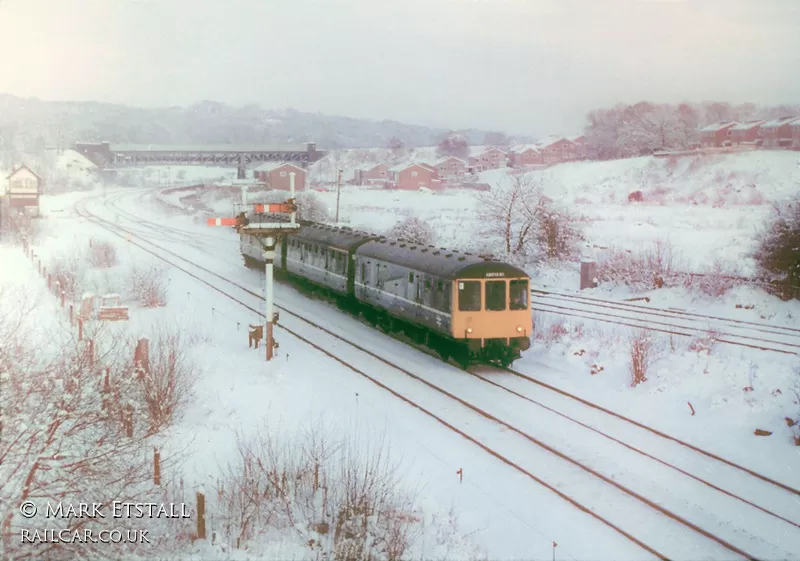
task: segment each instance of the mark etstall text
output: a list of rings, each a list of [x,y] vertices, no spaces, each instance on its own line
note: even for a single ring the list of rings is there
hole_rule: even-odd
[[[22,529],[20,535],[21,543],[25,544],[84,543],[150,543],[147,536],[148,530],[135,529],[131,530],[96,530],[84,528],[80,530],[62,529]]]
[[[105,518],[109,515],[113,518],[190,518],[189,509],[185,503],[140,503],[113,501],[110,506],[99,503],[46,503],[46,518]]]

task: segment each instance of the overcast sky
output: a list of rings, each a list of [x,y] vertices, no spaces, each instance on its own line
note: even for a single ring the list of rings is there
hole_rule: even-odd
[[[588,109],[624,101],[732,100],[771,104],[800,102],[800,0],[0,0],[0,92],[52,100],[98,100],[142,106],[187,105],[205,98],[234,104],[257,103],[268,108],[292,107],[299,110],[456,128],[473,127],[539,135],[578,132]]]

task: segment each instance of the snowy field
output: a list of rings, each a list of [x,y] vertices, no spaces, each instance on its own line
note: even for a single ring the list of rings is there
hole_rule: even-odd
[[[351,434],[362,450],[385,439],[391,459],[400,462],[403,488],[418,489],[412,510],[421,520],[410,558],[441,559],[552,559],[570,559],[642,559],[643,551],[615,532],[391,394],[278,329],[278,358],[266,367],[262,352],[246,348],[246,325],[260,318],[177,268],[167,267],[168,289],[165,307],[141,308],[127,292],[129,269],[157,262],[157,258],[133,244],[136,235],[157,254],[189,267],[165,252],[171,251],[258,292],[264,279],[260,272],[243,269],[233,231],[205,227],[200,219],[166,212],[152,190],[110,190],[43,198],[44,216],[35,246],[44,263],[87,249],[90,237],[116,246],[120,263],[109,270],[86,272],[87,289],[121,293],[132,310],[126,330],[138,336],[166,326],[186,333],[193,342],[189,355],[199,367],[193,398],[177,423],[167,430],[165,449],[181,450],[181,461],[170,477],[183,479],[188,488],[212,493],[236,451],[236,434],[259,435],[265,423],[296,429],[317,421],[335,434]],[[797,418],[798,359],[794,356],[661,335],[654,336],[654,359],[644,383],[630,388],[630,330],[625,327],[537,313],[534,344],[513,367],[526,374],[673,435],[797,488],[800,484],[796,466],[797,453],[784,417]],[[762,222],[767,205],[736,199],[745,185],[732,178],[728,204],[686,203],[681,197],[718,188],[716,170],[727,166],[757,185],[765,204],[796,192],[797,154],[744,154],[735,162],[708,161],[704,172],[665,175],[666,160],[571,164],[548,169],[545,186],[587,217],[586,235],[595,245],[643,244],[671,234],[670,241],[700,263],[718,257],[740,263],[752,251],[752,233]],[[308,299],[287,285],[276,286],[277,304],[314,318],[485,409],[670,508],[683,509],[690,519],[763,558],[792,558],[800,548],[798,528],[756,513],[737,514],[738,505],[668,470],[653,465],[526,401],[497,390],[388,338],[323,303]],[[671,558],[731,559],[731,553],[684,529],[654,518],[628,497],[617,497],[602,484],[564,467],[504,427],[487,422],[402,375],[333,341],[324,344],[405,396],[412,398],[493,446],[546,481],[592,505],[592,510],[633,528],[644,541],[669,544]],[[342,223],[382,232],[403,216],[416,216],[432,223],[439,245],[466,248],[475,226],[475,199],[471,193],[401,193],[349,187],[342,190]],[[653,306],[680,307],[712,315],[796,325],[800,302],[783,303],[755,289],[739,288],[716,300],[673,289],[649,292]],[[491,374],[492,381],[678,462],[687,470],[734,486],[735,475],[600,417],[571,401],[510,376]],[[282,534],[266,536],[247,551],[226,549],[222,543],[193,551],[199,557],[252,558],[314,558],[298,538]],[[18,247],[2,246],[0,283],[36,289],[41,311],[57,305]],[[800,501],[752,486],[752,496],[796,522]],[[578,288],[575,267],[540,272],[550,285],[566,292]],[[78,216],[79,208],[125,227],[131,235],[119,237]],[[282,315],[282,324],[323,343],[325,335]],[[203,198],[205,204],[226,215],[232,200],[212,194]],[[645,204],[627,204],[627,194],[637,186],[645,195]],[[263,309],[263,302],[237,289],[230,289],[255,309]],[[485,172],[483,182],[503,181],[503,172]],[[332,211],[336,193],[316,193]],[[658,186],[665,200],[646,200]],[[601,288],[582,293],[615,297]],[[773,432],[769,437],[753,436],[755,428]],[[681,213],[680,229],[670,214]],[[213,284],[220,280],[194,271]]]

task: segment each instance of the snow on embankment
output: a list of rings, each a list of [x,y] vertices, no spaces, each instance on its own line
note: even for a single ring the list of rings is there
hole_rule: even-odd
[[[546,193],[565,202],[590,203],[614,203],[627,202],[628,195],[634,191],[642,191],[645,203],[707,205],[713,206],[756,205],[788,198],[800,192],[800,169],[797,164],[800,158],[796,152],[763,150],[759,151],[712,155],[703,154],[669,157],[645,157],[606,161],[587,161],[559,164],[533,174],[541,177]],[[494,184],[507,174],[509,170],[493,170],[482,174],[480,180]]]

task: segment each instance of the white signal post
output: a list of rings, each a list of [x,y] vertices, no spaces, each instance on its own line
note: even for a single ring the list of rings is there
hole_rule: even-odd
[[[273,358],[274,348],[278,346],[273,337],[273,328],[277,318],[274,309],[273,278],[273,267],[275,256],[275,248],[280,235],[298,231],[301,227],[296,221],[295,186],[295,173],[290,173],[290,200],[279,206],[277,212],[290,214],[290,222],[258,223],[249,223],[243,226],[234,218],[210,218],[207,223],[212,226],[237,224],[237,230],[253,237],[259,240],[264,250],[265,270],[265,299],[266,303],[265,324],[266,360],[269,361]],[[273,212],[270,207],[276,206],[268,203],[254,205],[257,212]],[[246,200],[246,189],[242,189],[243,201],[245,208],[249,205]]]

